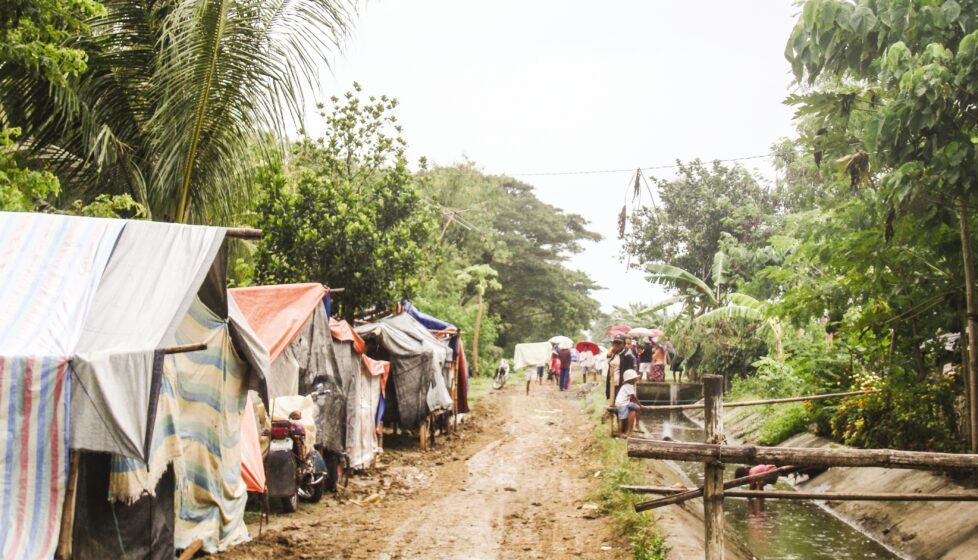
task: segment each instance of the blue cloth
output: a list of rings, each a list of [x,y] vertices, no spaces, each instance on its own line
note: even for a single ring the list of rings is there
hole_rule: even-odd
[[[618,415],[620,420],[626,420],[628,417],[630,411],[635,410],[639,410],[639,405],[633,402],[629,402],[626,406],[618,407]]]
[[[560,368],[559,386],[561,391],[565,391],[569,388],[570,380],[570,368]]]
[[[323,298],[323,306],[324,304],[327,320],[327,321],[332,318],[331,305],[331,297],[329,292],[327,291]]]
[[[381,423],[385,409],[385,397],[383,391],[380,396],[375,423],[375,427],[380,427]]]

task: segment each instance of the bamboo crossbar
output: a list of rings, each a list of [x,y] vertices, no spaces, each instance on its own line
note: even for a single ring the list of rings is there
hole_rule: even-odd
[[[163,349],[163,354],[168,355],[192,352],[202,350],[206,350],[209,346],[205,343],[199,343],[197,344],[192,344],[168,347]]]
[[[795,402],[800,402],[821,400],[868,394],[876,391],[861,391],[814,395],[775,399],[733,402],[723,402],[723,408],[731,408]],[[645,410],[658,411],[671,411],[701,409],[704,408],[704,403],[700,403],[676,405],[655,405],[645,407]]]
[[[667,497],[640,502],[635,505],[635,511],[641,512],[673,504],[680,503],[703,496],[704,487],[686,489],[672,489],[677,491],[666,493]],[[724,482],[723,486],[725,490],[746,485],[756,481],[768,480],[774,475],[785,475],[802,469],[798,466],[785,466],[763,473],[737,478]],[[648,488],[641,486],[621,486],[625,489]],[[638,492],[639,490],[632,490]]]
[[[225,234],[226,238],[242,239],[257,240],[263,238],[263,231],[260,229],[238,227],[227,228]]]
[[[770,491],[732,490],[724,492],[724,497],[749,498],[760,498],[810,500],[835,501],[893,501],[912,502],[935,501],[954,501],[969,502],[978,501],[978,493],[937,494],[933,493],[865,493],[819,492]],[[621,489],[636,493],[672,496],[687,492],[687,489],[668,487],[629,485],[620,485]]]
[[[628,442],[628,455],[634,457],[710,463],[775,464],[786,464],[810,467],[870,467],[936,470],[978,469],[978,455],[906,451],[886,449],[768,447],[744,445],[722,445],[630,438]]]

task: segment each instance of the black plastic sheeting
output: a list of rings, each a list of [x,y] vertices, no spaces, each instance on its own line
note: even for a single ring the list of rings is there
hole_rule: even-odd
[[[72,536],[73,560],[116,560],[129,559],[172,560],[174,556],[174,525],[175,521],[174,498],[174,475],[171,467],[161,478],[156,489],[156,497],[146,495],[132,504],[114,503],[107,501],[111,459],[109,454],[83,452],[80,456],[73,532]]]

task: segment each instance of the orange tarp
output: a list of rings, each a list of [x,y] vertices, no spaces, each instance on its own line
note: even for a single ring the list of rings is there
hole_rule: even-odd
[[[266,482],[257,422],[252,399],[249,392],[241,420],[242,431],[241,442],[241,474],[249,492],[264,493]]]
[[[291,343],[315,309],[316,305],[322,305],[322,300],[327,291],[323,285],[318,283],[308,283],[238,288],[228,290],[256,334],[269,351],[270,358],[273,362]]]

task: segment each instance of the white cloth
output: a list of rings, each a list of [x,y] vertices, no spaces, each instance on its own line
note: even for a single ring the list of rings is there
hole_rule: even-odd
[[[637,396],[635,384],[631,383],[625,383],[619,388],[615,401],[615,407],[620,410],[622,407],[626,407],[631,402],[631,397]]]
[[[580,365],[585,368],[593,368],[595,364],[595,358],[593,353],[589,350],[584,350],[580,355]]]
[[[532,367],[545,366],[549,364],[553,350],[553,346],[548,342],[538,342],[536,343],[525,343],[517,344],[514,351],[514,368],[517,370],[527,367]]]

